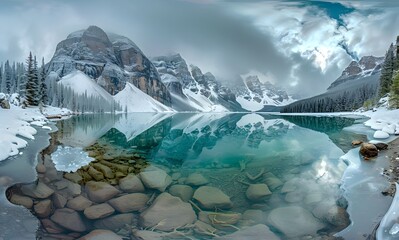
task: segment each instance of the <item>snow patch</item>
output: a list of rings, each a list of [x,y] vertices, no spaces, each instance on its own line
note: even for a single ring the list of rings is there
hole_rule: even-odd
[[[88,165],[90,162],[94,160],[94,158],[89,157],[87,152],[83,151],[83,149],[81,148],[75,148],[66,146],[64,147],[60,146],[62,147],[58,147],[56,151],[52,154],[52,159],[55,165],[55,167],[58,171],[69,172],[73,172],[77,171],[80,167]]]

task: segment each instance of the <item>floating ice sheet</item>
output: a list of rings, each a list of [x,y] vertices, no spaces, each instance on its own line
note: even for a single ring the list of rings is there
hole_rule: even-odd
[[[57,150],[52,155],[52,159],[54,163],[56,168],[58,171],[69,172],[77,171],[79,168],[88,164],[95,159],[89,157],[87,153],[82,150],[84,149],[80,148],[75,148],[66,146],[64,147],[61,146],[57,148]]]

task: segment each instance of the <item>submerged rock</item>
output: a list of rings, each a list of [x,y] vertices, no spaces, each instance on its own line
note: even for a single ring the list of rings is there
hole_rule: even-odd
[[[155,167],[151,167],[140,173],[140,177],[143,183],[147,188],[156,189],[162,192],[171,184],[172,180],[170,176],[163,170],[159,168]]]
[[[67,202],[67,199],[65,197],[58,193],[55,193],[53,196],[53,203],[56,208],[64,208]]]
[[[89,207],[93,204],[90,200],[80,195],[80,196],[74,198],[69,200],[68,201],[66,206],[71,209],[78,211],[82,211]]]
[[[41,222],[43,228],[49,233],[53,234],[57,234],[61,233],[65,231],[65,229],[61,227],[49,219],[42,219]]]
[[[196,219],[196,215],[190,204],[183,202],[180,198],[172,196],[168,193],[163,193],[157,197],[152,205],[142,213],[140,215],[140,221],[143,227],[153,227],[156,229],[163,231],[171,231],[176,228],[184,226],[188,224],[192,224]]]
[[[11,197],[10,202],[16,205],[21,205],[29,209],[30,208],[32,208],[33,204],[33,200],[31,198],[24,196],[19,195],[17,194],[13,194]]]
[[[249,200],[253,201],[257,201],[261,200],[265,197],[272,194],[266,184],[250,184],[246,192],[246,195]]]
[[[202,186],[195,191],[194,194],[193,198],[198,201],[201,206],[202,207],[206,209],[212,209],[217,208],[226,209],[231,208],[233,204],[231,201],[229,196],[228,196],[219,189],[214,187],[206,186]]]
[[[52,208],[52,204],[51,200],[47,199],[46,200],[40,201],[34,205],[34,210],[37,216],[41,218],[45,218],[49,216],[51,214]]]
[[[130,174],[125,177],[119,180],[119,186],[122,191],[130,193],[140,192],[144,192],[145,190],[144,186],[140,179],[136,175]]]
[[[115,210],[107,203],[101,203],[103,204],[93,205],[89,207],[84,210],[84,215],[89,219],[96,219],[103,218],[109,216],[114,213]]]
[[[188,202],[193,196],[194,192],[193,188],[187,185],[182,185],[178,184],[170,187],[169,192],[172,195],[181,198],[183,201]]]
[[[251,239],[255,239],[276,240],[280,240],[280,238],[273,233],[266,225],[262,224],[257,225],[242,229],[234,233],[217,238],[217,239],[226,240],[236,240]]]
[[[209,224],[199,220],[197,220],[194,224],[194,231],[198,234],[208,236],[210,236],[210,234],[215,234],[213,233],[217,232],[217,229],[213,227]]]
[[[57,209],[51,217],[51,220],[61,226],[69,230],[77,232],[85,232],[87,229],[82,219],[78,213],[74,210],[66,208],[62,208],[64,209]]]
[[[124,195],[120,197],[109,200],[109,204],[113,207],[119,212],[124,213],[135,211],[138,211],[145,208],[146,204],[149,200],[149,198],[146,194],[140,193],[133,193],[125,195]]]
[[[205,178],[202,174],[196,173],[192,173],[185,179],[186,184],[194,186],[198,186],[205,185],[209,183],[209,180]]]
[[[131,213],[127,213],[129,214],[120,214],[111,216],[95,221],[94,224],[95,227],[101,229],[106,229],[116,231],[128,225],[132,224],[134,217],[135,216]]]
[[[90,232],[90,233],[78,239],[81,240],[123,240],[123,238],[115,233],[111,231],[107,230],[97,229]]]
[[[44,199],[49,197],[55,192],[45,184],[42,182],[40,181],[36,184],[38,185],[34,184],[23,185],[21,188],[22,193],[33,198],[34,198]]]
[[[317,219],[307,210],[301,207],[295,206],[291,206],[287,207],[283,207],[275,209],[271,211],[268,217],[268,221],[272,226],[280,231],[289,238],[294,238],[303,236],[308,235],[316,235],[317,231],[325,227],[323,223]]]
[[[94,202],[101,203],[106,201],[112,198],[118,194],[119,194],[119,191],[114,187],[107,183],[90,181],[86,185],[86,191],[88,196],[90,200]]]
[[[378,151],[377,147],[373,144],[367,143],[363,143],[362,145],[361,143],[360,151],[359,151],[362,156],[368,158],[370,158],[378,156]]]

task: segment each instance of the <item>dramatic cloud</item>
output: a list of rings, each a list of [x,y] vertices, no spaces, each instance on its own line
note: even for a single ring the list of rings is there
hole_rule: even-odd
[[[333,80],[337,78],[347,64],[358,56],[371,55],[383,56],[388,45],[399,32],[394,30],[394,26],[398,26],[398,5],[391,2],[359,1],[347,2],[308,1],[210,0],[121,0],[107,1],[103,0],[67,1],[43,0],[44,1],[5,0],[0,9],[0,32],[0,61],[7,59],[21,61],[25,59],[30,50],[48,61],[54,52],[57,43],[65,38],[70,32],[96,25],[107,31],[113,32],[130,37],[148,56],[154,56],[178,52],[190,63],[197,65],[206,71],[210,71],[225,81],[233,82],[238,76],[253,73],[259,74],[262,80],[275,82],[293,93],[308,96],[324,91]]]

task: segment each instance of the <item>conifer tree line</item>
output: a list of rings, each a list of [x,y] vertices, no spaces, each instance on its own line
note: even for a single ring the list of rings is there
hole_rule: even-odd
[[[383,97],[390,93],[389,101],[391,108],[399,108],[399,35],[397,38],[396,45],[391,44],[385,56],[384,64],[381,72],[380,83],[379,97]]]
[[[57,107],[66,108],[79,113],[96,113],[122,111],[122,107],[114,101],[110,102],[103,98],[98,96],[89,96],[86,91],[84,94],[78,94],[70,88],[58,83],[60,79],[55,72],[47,73],[44,61],[44,59],[42,59],[40,68],[38,65],[37,58],[30,53],[25,63],[11,63],[7,60],[4,64],[0,64],[0,92],[10,95],[18,94],[20,103],[24,106],[44,106],[49,105]]]

